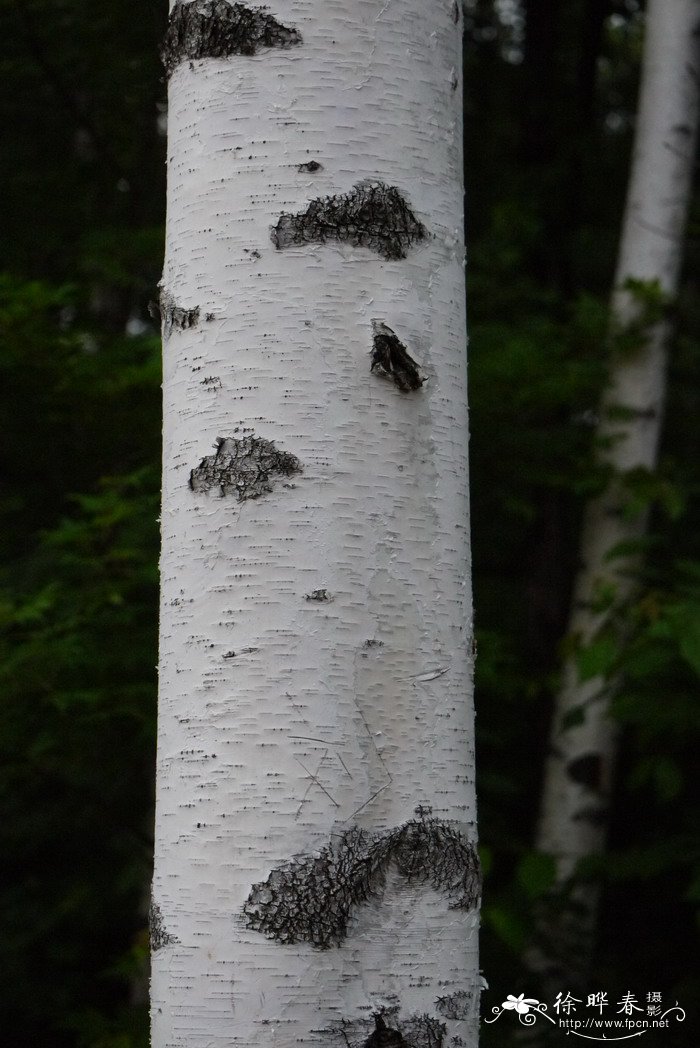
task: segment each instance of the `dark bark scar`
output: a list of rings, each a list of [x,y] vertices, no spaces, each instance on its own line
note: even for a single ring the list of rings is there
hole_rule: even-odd
[[[346,938],[352,909],[383,891],[387,869],[392,862],[406,879],[427,883],[446,894],[451,909],[466,910],[476,907],[481,885],[479,861],[474,846],[456,823],[429,817],[420,817],[384,833],[371,833],[357,826],[351,827],[315,854],[302,856],[273,869],[266,881],[253,885],[243,909],[249,927],[283,943],[305,941],[320,949],[338,946]]]
[[[303,211],[296,214],[283,212],[272,231],[271,238],[278,249],[315,243],[321,244],[334,240],[370,249],[387,260],[404,259],[408,249],[427,235],[425,227],[416,217],[398,188],[376,181],[360,181],[347,193],[313,199]]]
[[[205,58],[220,58],[235,55],[255,56],[260,50],[272,48],[289,48],[302,42],[301,34],[295,29],[282,25],[263,7],[250,7],[241,3],[230,3],[226,0],[178,0],[171,12],[168,26],[161,48],[161,57],[168,77],[181,62]]]
[[[153,953],[166,946],[178,943],[178,938],[170,933],[166,930],[161,910],[157,903],[152,898],[149,910],[149,925],[150,947]]]
[[[196,492],[209,491],[214,488],[223,496],[234,495],[239,503],[248,499],[255,499],[272,491],[273,478],[280,475],[287,476],[303,471],[301,463],[293,454],[278,450],[273,442],[251,435],[240,439],[233,437],[218,437],[216,441],[217,450],[215,455],[206,456],[197,468],[193,469],[190,476],[190,488]]]
[[[346,1048],[442,1048],[447,1032],[446,1025],[436,1018],[426,1013],[413,1013],[402,1018],[400,1006],[395,1005],[379,1008],[369,1019],[341,1020],[338,1030],[344,1041]]]
[[[149,312],[154,319],[160,318],[162,326],[162,335],[164,341],[170,337],[173,329],[183,330],[197,326],[200,318],[200,307],[196,306],[188,309],[178,304],[173,296],[163,288],[160,293],[158,303],[150,303]]]
[[[425,380],[420,374],[418,366],[393,330],[381,321],[372,320],[373,344],[371,367],[372,371],[392,380],[399,390],[403,392],[415,391],[420,389]]]

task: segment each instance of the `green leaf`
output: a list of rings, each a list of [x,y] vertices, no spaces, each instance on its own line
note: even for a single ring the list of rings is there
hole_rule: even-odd
[[[492,929],[500,939],[508,945],[515,953],[520,954],[525,947],[527,939],[526,927],[520,917],[512,908],[501,905],[486,905],[482,910],[482,922],[484,926]]]
[[[531,898],[536,898],[545,894],[554,884],[556,869],[554,858],[550,855],[532,851],[521,858],[516,869],[516,878],[518,882]]]
[[[587,681],[599,676],[604,677],[608,675],[613,668],[619,657],[619,641],[609,633],[602,633],[588,645],[578,650],[576,659],[579,676],[582,682]]]

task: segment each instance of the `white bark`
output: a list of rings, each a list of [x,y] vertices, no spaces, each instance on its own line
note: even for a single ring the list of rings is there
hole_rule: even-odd
[[[416,1031],[415,1045],[433,1043],[415,1016],[431,1015],[474,1046],[478,1006],[475,908],[454,908],[455,897],[429,868],[410,879],[389,860],[385,887],[351,910],[347,935],[321,949],[309,941],[281,942],[250,926],[244,908],[253,888],[296,857],[323,856],[356,826],[370,834],[453,832],[463,842],[475,840],[470,589],[468,566],[467,443],[460,91],[461,32],[452,0],[276,0],[269,13],[302,36],[297,46],[179,63],[169,85],[168,209],[164,301],[179,308],[164,346],[164,483],[156,851],[153,899],[159,926],[152,975],[153,1044],[157,1047],[360,1045],[372,1034],[379,1014],[392,1028]],[[396,187],[428,234],[398,259],[338,240],[276,248],[270,235],[281,215],[299,214],[315,199],[349,193],[362,180]],[[209,455],[217,437],[240,439],[253,435],[298,458],[303,471],[271,478],[271,491],[247,500],[189,487],[190,471]],[[372,368],[374,337],[389,327],[419,366],[425,384],[407,392]],[[448,1019],[436,999],[457,993],[464,1018]],[[333,911],[336,900],[320,897],[319,908]]]
[[[623,476],[634,469],[655,470],[665,394],[665,377],[670,325],[663,321],[644,331],[636,350],[613,353],[609,384],[602,406],[598,437],[609,446],[602,456],[615,472],[607,490],[586,507],[581,543],[580,568],[575,587],[569,628],[570,654],[564,663],[561,689],[556,699],[549,757],[546,768],[537,848],[556,857],[558,884],[573,876],[579,860],[604,849],[606,811],[616,746],[614,724],[608,715],[609,685],[600,677],[581,682],[576,668],[575,647],[588,644],[634,592],[635,557],[608,554],[621,544],[640,539],[646,531],[646,513],[632,518],[624,512],[627,496]],[[695,149],[698,109],[698,75],[697,52],[700,0],[649,0],[638,117],[628,193],[612,303],[613,327],[625,328],[639,316],[640,300],[623,287],[628,279],[658,282],[663,293],[672,298],[677,289]],[[579,886],[576,897],[593,912],[595,890]],[[611,605],[601,610],[600,597],[606,590],[615,595]],[[627,418],[614,413],[618,407],[627,409]],[[578,713],[583,719],[572,726],[571,717]]]

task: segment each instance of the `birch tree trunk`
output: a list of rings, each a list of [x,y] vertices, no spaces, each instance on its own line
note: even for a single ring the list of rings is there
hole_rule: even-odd
[[[161,299],[164,345],[164,479],[156,850],[152,905],[152,1013],[154,1046],[379,1046],[475,1045],[479,994],[476,941],[479,876],[475,847],[462,200],[461,31],[459,7],[447,0],[276,0],[269,10],[214,0],[175,4],[162,54],[169,75],[167,244]]]
[[[564,663],[561,688],[556,698],[536,848],[555,857],[557,889],[570,888],[580,859],[603,851],[616,744],[615,727],[607,712],[612,683],[600,676],[581,681],[575,654],[607,629],[616,630],[616,619],[633,594],[639,561],[633,550],[647,529],[647,512],[630,513],[630,479],[639,471],[655,470],[665,397],[666,361],[672,329],[667,318],[650,325],[643,323],[644,301],[658,289],[668,301],[677,290],[695,150],[698,110],[697,36],[700,30],[700,0],[649,0],[639,108],[630,179],[612,301],[611,366],[609,385],[601,407],[598,439],[603,461],[611,468],[611,478],[606,490],[586,507],[580,549],[580,568],[574,591],[569,629],[569,654]],[[596,918],[597,892],[594,884],[575,883],[566,905],[546,905],[541,928],[544,941],[531,957],[535,966],[572,979],[583,974]],[[633,349],[620,347],[637,331],[639,339]]]

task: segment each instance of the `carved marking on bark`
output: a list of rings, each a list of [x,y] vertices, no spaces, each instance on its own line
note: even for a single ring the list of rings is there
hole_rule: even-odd
[[[178,938],[167,931],[164,924],[162,913],[158,904],[151,900],[149,911],[149,924],[150,946],[152,953],[166,946],[180,942]]]
[[[419,368],[393,330],[381,321],[372,320],[373,345],[371,369],[383,377],[391,379],[400,391],[405,392],[419,390],[425,380],[421,377]]]
[[[351,909],[383,891],[386,870],[392,862],[407,879],[426,882],[449,897],[450,908],[465,910],[475,907],[480,893],[480,870],[476,851],[456,823],[430,818],[411,820],[393,830],[382,833],[371,833],[356,826],[350,828],[315,855],[301,856],[273,870],[266,881],[254,884],[243,908],[250,927],[283,943],[306,941],[321,949],[339,945],[347,936]]]
[[[168,340],[173,328],[181,329],[179,330],[195,327],[199,321],[201,307],[197,306],[191,309],[187,309],[177,304],[173,296],[165,290],[161,290],[158,304],[152,302],[149,306],[149,310],[155,319],[160,318],[162,325],[162,335],[164,340]]]
[[[293,454],[279,451],[273,442],[252,435],[240,439],[233,437],[218,437],[216,441],[218,449],[215,455],[206,456],[197,468],[191,471],[190,486],[194,492],[209,491],[213,488],[218,488],[222,496],[234,495],[239,502],[249,499],[254,499],[272,491],[272,478],[277,475],[288,476],[302,471],[301,463]]]
[[[168,26],[161,49],[161,57],[168,77],[180,62],[210,57],[219,58],[234,55],[254,55],[264,48],[287,48],[302,43],[300,32],[281,24],[263,8],[252,8],[240,3],[230,3],[226,0],[178,0],[171,12]]]
[[[407,250],[416,242],[426,237],[426,228],[415,216],[398,189],[380,182],[363,181],[356,184],[350,192],[313,200],[304,211],[297,214],[282,213],[270,236],[278,249],[313,243],[325,243],[329,240],[336,240],[367,248],[390,260],[405,258]]]

